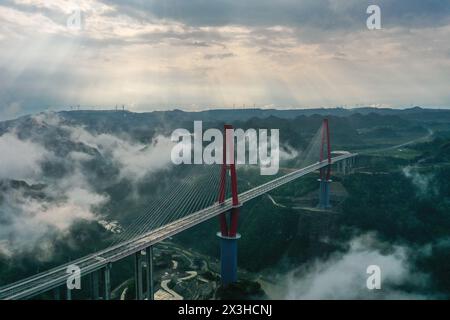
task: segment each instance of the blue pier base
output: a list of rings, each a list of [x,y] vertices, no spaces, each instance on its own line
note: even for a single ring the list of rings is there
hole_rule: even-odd
[[[319,179],[320,187],[319,199],[319,203],[318,207],[321,209],[327,209],[331,208],[330,197],[330,185],[332,181],[330,180],[323,179]]]
[[[224,237],[219,231],[216,235],[220,238],[221,254],[221,277],[222,285],[225,286],[229,284],[237,282],[237,240],[241,237],[238,233],[235,238],[228,237]]]

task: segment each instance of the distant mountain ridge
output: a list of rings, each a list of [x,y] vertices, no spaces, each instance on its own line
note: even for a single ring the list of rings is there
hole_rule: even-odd
[[[114,123],[119,123],[126,119],[129,124],[135,126],[162,123],[166,120],[181,122],[198,120],[209,121],[244,121],[254,118],[264,118],[275,117],[283,119],[291,119],[300,116],[313,116],[311,115],[346,117],[357,114],[366,115],[370,114],[387,115],[397,115],[409,120],[450,121],[450,109],[432,109],[417,107],[402,109],[364,107],[348,109],[344,108],[325,108],[303,109],[260,109],[256,108],[250,109],[216,109],[200,111],[185,111],[177,109],[165,111],[139,112],[135,112],[118,110],[86,110],[64,111],[55,112],[64,118],[76,122],[81,122],[89,126],[90,122],[98,122],[103,118],[109,122]],[[15,122],[19,119],[1,121],[0,124]],[[25,118],[30,116],[24,116],[20,118]]]
[[[448,114],[450,117],[450,110],[442,109],[428,109],[417,107],[402,109],[381,108],[369,107],[363,107],[350,109],[342,108],[325,108],[303,109],[261,109],[257,108],[247,109],[216,109],[200,111],[185,111],[177,109],[166,111],[159,111],[136,113],[128,111],[117,111],[113,110],[97,111],[82,110],[80,111],[63,111],[60,113],[68,116],[71,115],[75,118],[88,114],[92,116],[108,114],[120,117],[128,117],[136,114],[143,118],[163,120],[164,118],[168,118],[182,120],[190,120],[195,119],[207,121],[239,120],[244,121],[253,118],[267,118],[272,116],[280,118],[291,119],[300,116],[323,115],[338,116],[349,116],[355,114],[360,114],[365,115],[373,113],[383,115],[399,115],[438,114]]]
[[[415,135],[425,135],[427,131],[423,128],[433,124],[450,122],[450,110],[433,110],[416,107],[404,110],[369,108],[347,109],[342,108],[324,109],[296,109],[288,110],[266,109],[222,109],[194,112],[190,112],[179,110],[138,113],[120,110],[111,110],[99,111],[89,110],[63,111],[55,113],[61,124],[72,126],[80,126],[91,132],[99,134],[103,133],[120,135],[124,134],[145,144],[157,135],[169,136],[177,128],[185,128],[193,131],[193,121],[200,120],[204,122],[204,129],[212,127],[217,128],[227,122],[244,129],[253,128],[283,128],[281,137],[283,141],[288,141],[291,146],[301,147],[304,141],[308,141],[320,126],[323,117],[329,117],[333,132],[334,142],[338,144],[347,144],[358,145],[362,143],[361,139],[371,138],[380,138],[384,139],[399,138],[407,131]],[[39,135],[50,135],[49,141],[53,141],[51,137],[62,136],[66,133],[60,131],[58,127],[43,127],[35,120],[39,115],[22,117],[15,120],[0,122],[0,136],[16,127],[22,137],[31,136],[30,130]]]

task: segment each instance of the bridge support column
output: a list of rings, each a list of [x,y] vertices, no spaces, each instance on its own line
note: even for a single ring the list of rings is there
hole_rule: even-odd
[[[336,163],[337,172],[342,175],[345,175],[345,169],[344,162],[342,161]]]
[[[235,237],[231,237],[223,236],[220,231],[216,235],[220,238],[221,244],[221,277],[222,285],[226,286],[237,281],[237,243],[241,236],[237,233]]]
[[[331,208],[330,197],[330,185],[332,181],[333,180],[322,179],[318,179],[318,180],[320,184],[319,201],[319,208],[322,209],[327,209]]]
[[[111,298],[111,284],[110,277],[111,263],[107,264],[103,271],[104,279],[104,299],[106,300],[110,300]]]
[[[349,163],[350,171],[352,174],[354,171],[355,166],[356,162],[356,157],[353,157],[349,159]]]
[[[151,246],[147,248],[146,249],[146,283],[147,289],[146,287],[147,293],[147,299],[150,300],[154,300],[154,292],[153,271],[153,247]]]
[[[66,300],[72,300],[72,289],[66,288]]]
[[[60,287],[56,287],[53,291],[54,296],[54,300],[61,300],[61,294]]]
[[[142,261],[142,256],[141,251],[140,251],[135,254],[135,296],[136,300],[142,300],[143,298],[143,288]]]
[[[91,281],[92,299],[95,300],[99,300],[99,275],[98,271],[93,271],[95,272],[91,273]]]

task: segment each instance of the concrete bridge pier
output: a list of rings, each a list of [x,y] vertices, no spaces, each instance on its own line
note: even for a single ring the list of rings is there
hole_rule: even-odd
[[[350,159],[345,159],[341,161],[336,163],[337,174],[338,173],[342,175],[345,175],[351,172],[353,158],[348,158]]]
[[[150,300],[154,300],[154,291],[153,270],[153,247],[151,246],[147,248],[146,249],[146,285],[147,299]]]
[[[90,274],[91,286],[92,299],[95,300],[99,300],[99,271],[95,271]]]
[[[217,235],[220,239],[221,261],[221,279],[222,285],[226,286],[237,281],[237,270],[238,266],[237,261],[237,245],[238,241],[241,237],[241,235],[237,233],[234,237],[228,236],[223,236],[221,232],[218,232]]]
[[[319,198],[319,206],[317,206],[321,209],[327,209],[331,208],[330,197],[330,187],[332,180],[322,179],[318,179],[320,185]]]
[[[110,271],[112,266],[110,262],[109,264],[105,265],[107,266],[103,269],[104,283],[104,299],[106,300],[110,300],[111,298],[111,288]]]
[[[351,159],[350,157],[351,165],[352,169],[356,167],[357,157],[352,157]]]
[[[342,175],[344,175],[352,173],[354,168],[356,164],[356,157],[349,157],[351,158],[344,159],[336,163],[336,172]]]
[[[336,164],[337,169],[337,173],[344,175],[346,174],[346,167],[344,163],[344,161],[341,161]]]
[[[61,288],[60,287],[56,287],[53,291],[54,296],[54,300],[61,300],[61,290],[60,290]]]
[[[346,159],[339,162],[341,168],[340,173],[345,176],[348,172],[348,164],[347,159]]]
[[[72,289],[69,289],[67,286],[66,288],[66,300],[72,300]]]
[[[110,262],[106,266],[99,270],[92,272],[90,275],[91,288],[92,300],[100,300],[98,299],[111,300],[111,280],[110,271],[112,266]],[[104,286],[101,291],[101,285]],[[102,290],[103,296],[100,295]]]
[[[143,283],[142,262],[142,253],[143,252],[139,251],[135,253],[135,299],[138,300],[143,300]]]

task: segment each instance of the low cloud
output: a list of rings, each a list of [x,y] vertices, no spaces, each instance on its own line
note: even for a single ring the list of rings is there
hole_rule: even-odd
[[[128,179],[135,185],[152,173],[169,168],[171,164],[170,153],[173,144],[168,137],[158,136],[148,145],[132,140],[129,136],[121,137],[110,134],[92,133],[83,127],[72,125],[55,113],[43,113],[19,122],[0,137],[0,151],[2,158],[0,165],[0,188],[3,192],[0,196],[0,254],[9,257],[22,253],[34,253],[39,260],[51,259],[56,239],[67,234],[77,221],[97,221],[107,218],[106,214],[100,210],[109,200],[109,196],[101,192],[85,163],[98,160],[102,165],[117,168],[117,176],[112,176],[108,183],[114,184],[123,179]],[[26,134],[17,135],[18,130],[26,131]],[[49,169],[51,174],[46,174]]]
[[[329,259],[316,261],[291,272],[282,278],[280,287],[286,288],[279,298],[308,300],[309,299],[326,299],[330,300],[349,299],[426,299],[421,290],[427,283],[427,276],[413,272],[408,259],[408,249],[400,246],[391,246],[387,244],[379,243],[374,234],[369,234],[352,239],[349,244],[349,248],[347,252],[332,255]],[[369,265],[378,265],[381,269],[381,290],[368,290],[366,284],[367,279],[370,275],[366,273]],[[402,289],[407,285],[409,290]]]
[[[418,171],[418,169],[410,166],[403,168],[403,174],[412,181],[417,190],[417,194],[420,196],[424,196],[437,195],[438,191],[433,183],[434,176],[431,174],[423,174]]]
[[[294,159],[299,156],[299,152],[294,148],[288,144],[285,144],[280,147],[280,160],[290,160]]]
[[[52,237],[66,234],[74,223],[81,220],[86,221],[94,221],[98,218],[93,209],[108,202],[108,197],[97,193],[90,187],[82,173],[76,173],[71,176],[44,188],[39,196],[33,196],[27,189],[9,189],[5,190],[0,206],[1,218],[3,222],[0,231],[0,254],[11,256],[15,254],[27,252],[38,252],[37,258],[44,261],[50,258],[55,244]]]
[[[1,156],[0,167],[0,179],[21,179],[19,180],[36,179],[41,174],[41,163],[46,159],[51,156],[51,153],[43,147],[29,140],[20,140],[15,133],[6,133],[0,137],[0,152]]]
[[[56,127],[66,132],[70,141],[76,144],[86,146],[93,150],[97,150],[104,160],[111,160],[120,171],[118,179],[128,179],[134,182],[138,182],[150,174],[161,170],[168,169],[171,164],[171,150],[175,143],[171,141],[170,137],[159,135],[155,136],[148,144],[142,143],[133,139],[125,133],[121,133],[120,136],[106,133],[89,132],[84,126],[67,124],[57,113],[42,113],[32,118],[38,125]],[[92,160],[94,156],[80,151],[73,151],[69,153],[69,159],[73,160],[72,166],[82,162]]]
[[[137,182],[149,174],[161,170],[169,168],[171,161],[170,154],[174,143],[167,137],[160,135],[152,139],[151,144],[147,145],[131,140],[131,138],[122,138],[109,134],[93,134],[81,127],[73,127],[65,126],[64,128],[70,131],[72,140],[78,143],[82,143],[88,146],[96,149],[106,158],[110,157],[120,170],[120,179],[128,179]],[[82,154],[74,154],[71,156],[82,157]]]

